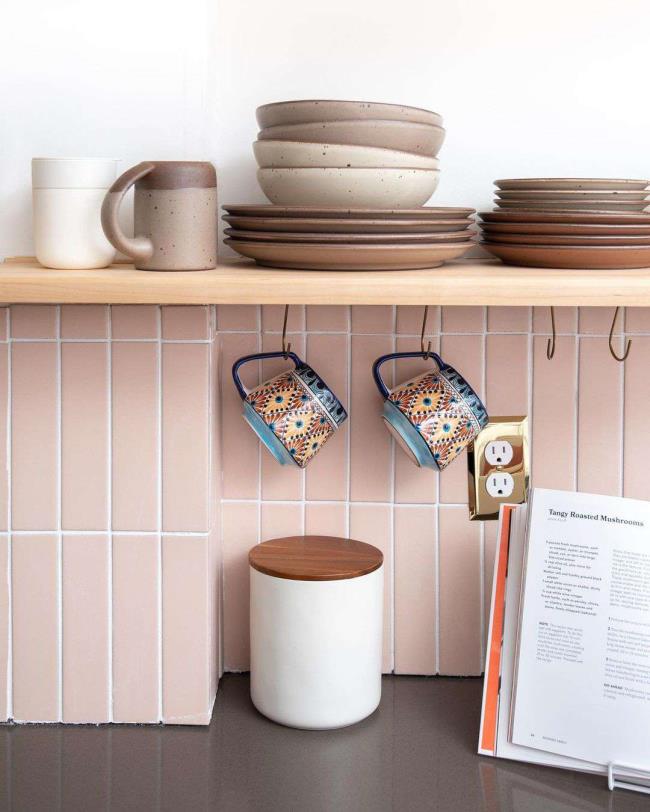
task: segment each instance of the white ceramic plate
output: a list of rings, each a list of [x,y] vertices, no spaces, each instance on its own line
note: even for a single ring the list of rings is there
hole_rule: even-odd
[[[424,205],[438,186],[439,170],[355,168],[280,168],[275,169],[258,169],[257,177],[263,192],[272,203],[281,205],[373,207],[384,208],[411,208]]]
[[[439,169],[439,162],[437,158],[402,151],[355,145],[314,143],[294,141],[255,141],[252,146],[259,168],[268,168],[330,167],[337,168],[387,168],[391,167],[425,169]]]

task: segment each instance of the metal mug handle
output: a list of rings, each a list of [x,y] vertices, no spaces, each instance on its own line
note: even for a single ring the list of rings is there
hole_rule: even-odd
[[[282,357],[286,359],[291,359],[297,369],[303,363],[299,357],[293,352],[287,352],[281,351],[258,353],[245,356],[239,359],[233,364],[232,371],[233,379],[238,392],[242,400],[246,398],[248,393],[242,383],[238,373],[241,366],[251,361]]]
[[[380,371],[380,367],[388,361],[405,358],[434,358],[439,369],[446,365],[438,354],[433,352],[414,351],[412,352],[397,352],[384,355],[377,359],[373,365],[372,372],[375,383],[381,395],[387,399],[390,393],[381,376]]]

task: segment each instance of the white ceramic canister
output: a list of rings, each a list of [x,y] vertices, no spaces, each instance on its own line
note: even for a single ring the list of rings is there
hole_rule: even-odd
[[[117,173],[118,161],[114,159],[96,158],[33,158],[32,163],[33,210],[33,237],[36,257],[43,266],[58,269],[85,269],[106,267],[114,261],[116,251],[105,236],[102,228],[100,215],[102,203],[107,190],[115,180]]]

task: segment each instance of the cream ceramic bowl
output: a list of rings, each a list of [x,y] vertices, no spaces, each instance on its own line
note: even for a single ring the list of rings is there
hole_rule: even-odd
[[[420,108],[395,104],[357,101],[333,100],[294,100],[263,105],[257,108],[256,115],[259,127],[264,128],[279,125],[305,123],[320,121],[333,121],[355,119],[377,119],[407,121],[442,126],[442,116],[435,112]]]
[[[310,167],[357,168],[391,168],[439,169],[439,162],[437,158],[402,151],[363,146],[338,144],[300,142],[296,141],[256,141],[252,146],[259,168],[287,167],[291,168]]]
[[[410,122],[373,119],[367,120],[352,120],[324,121],[301,124],[274,126],[262,129],[258,134],[258,140],[292,141],[369,146],[415,153],[435,158],[443,143],[445,136],[445,129],[439,126]]]
[[[440,171],[403,168],[266,168],[258,170],[257,175],[261,188],[269,200],[276,205],[323,206],[361,208],[388,208],[403,209],[423,206],[437,188]]]

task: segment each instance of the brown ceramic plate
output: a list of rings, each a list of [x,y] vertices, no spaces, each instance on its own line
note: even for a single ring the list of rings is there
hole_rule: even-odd
[[[486,228],[483,232],[485,240],[501,243],[548,245],[619,246],[650,245],[650,235],[642,236],[602,236],[566,234],[558,235],[523,233],[514,234],[510,233],[495,232]]]
[[[423,233],[403,233],[399,234],[389,233],[375,233],[371,234],[355,233],[340,233],[336,234],[300,232],[295,233],[287,232],[269,232],[240,230],[228,228],[224,231],[230,238],[247,241],[280,242],[298,242],[309,243],[313,242],[342,243],[372,243],[381,244],[404,243],[427,243],[431,244],[457,242],[465,242],[476,237],[476,230],[471,230],[455,232]]]
[[[530,200],[587,200],[600,201],[619,200],[627,202],[646,200],[650,192],[642,190],[605,190],[601,189],[575,190],[555,190],[545,189],[543,190],[517,190],[497,191],[496,196],[501,199]]]
[[[470,208],[446,207],[429,207],[425,206],[411,209],[385,209],[363,208],[285,206],[269,204],[227,204],[222,207],[231,215],[255,217],[335,218],[340,219],[358,218],[379,220],[380,219],[430,219],[434,220],[455,219],[469,217],[475,214],[475,210]]]
[[[569,224],[598,225],[650,225],[650,213],[637,213],[615,212],[599,210],[577,212],[573,210],[559,210],[547,211],[530,207],[529,209],[511,210],[498,210],[486,212],[480,212],[479,215],[484,221],[492,223],[546,223]]]
[[[650,266],[650,246],[625,246],[609,247],[599,246],[595,247],[581,246],[544,246],[529,244],[508,244],[485,241],[480,244],[489,252],[508,264],[546,268],[571,269],[619,269],[646,268]]]
[[[496,200],[498,207],[505,209],[514,209],[529,208],[534,204],[535,208],[559,210],[609,210],[617,212],[642,212],[650,205],[649,201],[624,202],[617,200],[605,200],[601,199],[597,201],[588,201],[584,200],[576,201],[551,199],[541,200]]]
[[[424,269],[436,267],[447,261],[462,257],[476,243],[468,242],[449,244],[394,244],[372,245],[365,244],[349,245],[321,243],[277,243],[249,242],[227,239],[225,243],[242,255],[254,259],[258,264],[270,267],[304,270],[335,270],[339,271]]]
[[[557,189],[576,190],[588,190],[595,189],[618,190],[632,189],[642,190],[650,186],[650,180],[628,179],[576,178],[518,178],[516,179],[501,179],[494,182],[499,189],[508,190],[533,190],[542,189],[553,190]]]
[[[414,233],[461,232],[468,229],[473,224],[473,220],[467,219],[433,220],[400,220],[388,219],[384,220],[364,219],[326,218],[242,217],[225,215],[222,219],[229,223],[231,227],[242,230],[253,231],[292,232],[320,232],[333,234],[350,232],[359,233]]]
[[[406,121],[442,126],[442,116],[435,112],[415,107],[386,103],[339,100],[293,100],[267,104],[257,108],[256,116],[259,127],[264,128],[279,125],[355,119],[376,119]]]
[[[482,222],[481,226],[486,233],[497,235],[504,234],[566,235],[585,236],[589,235],[598,236],[610,236],[623,237],[627,235],[638,236],[650,236],[650,224],[616,225],[597,224],[567,223],[507,222]]]

